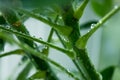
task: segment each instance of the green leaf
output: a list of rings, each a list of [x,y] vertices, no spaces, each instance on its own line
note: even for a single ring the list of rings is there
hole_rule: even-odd
[[[6,23],[6,22],[2,15],[0,15],[0,25],[5,25]]]
[[[16,55],[14,54],[21,55],[25,52],[21,49],[16,49],[18,50],[11,51],[4,53],[0,54],[0,58],[5,57],[11,55]]]
[[[4,40],[0,38],[0,52],[4,50],[5,41]]]
[[[44,80],[46,75],[46,72],[44,71],[38,71],[30,77],[29,78],[28,80],[32,80],[39,79],[43,79]]]
[[[4,50],[5,41],[0,37],[0,52]],[[6,23],[5,19],[3,17],[1,11],[0,14],[0,25],[5,25]],[[2,32],[1,30],[0,32]]]
[[[114,73],[115,67],[113,66],[111,66],[107,68],[102,71],[101,72],[103,79],[104,80],[112,80],[112,78]]]
[[[120,80],[120,67],[117,67],[114,72],[114,74],[112,80]]]
[[[98,15],[102,17],[106,15],[104,14],[106,14],[112,9],[113,5],[113,0],[91,0],[91,4],[93,9]]]
[[[15,79],[18,80],[26,80],[29,73],[31,69],[31,63],[29,62],[19,74],[17,78]]]
[[[8,32],[2,31],[1,30],[0,35],[4,35],[2,36],[0,36],[1,39],[5,42],[7,42],[11,44],[12,46],[13,42],[8,39],[5,39],[2,37],[6,35],[12,38],[14,37]],[[5,26],[4,27],[5,29]],[[4,49],[4,48],[3,47],[3,49]]]
[[[83,14],[85,8],[89,0],[84,0],[83,2],[78,8],[75,12],[74,15],[75,18],[79,20]]]
[[[15,29],[20,32],[22,32],[28,34],[28,32],[24,25],[22,24],[17,13],[13,10],[10,8],[8,8],[4,6],[0,8],[0,12],[1,11],[3,16],[7,22],[10,26],[11,27],[14,29]]]
[[[70,2],[71,1],[73,0],[0,0],[0,4],[1,3],[0,5],[6,5],[9,7],[21,7],[21,6],[28,9],[39,8],[47,7],[51,7],[53,5],[63,5]]]
[[[1,11],[4,17],[8,23],[11,28],[13,28],[14,31],[23,33],[27,35],[29,35],[29,33],[25,26],[24,25],[20,20],[18,14],[12,9],[5,6],[2,6]],[[30,52],[25,50],[27,55],[36,68],[41,70],[45,70],[49,69],[48,63],[41,59],[35,56],[30,54]],[[32,48],[35,48],[34,43],[32,40],[27,39],[23,37],[17,36],[17,37],[19,41],[28,45]],[[10,27],[9,30],[11,30]]]

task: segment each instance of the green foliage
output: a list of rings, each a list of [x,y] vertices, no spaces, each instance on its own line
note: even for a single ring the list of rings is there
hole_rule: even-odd
[[[91,0],[91,3],[94,10],[98,15],[102,17],[106,15],[111,9],[113,5],[113,0]]]
[[[95,32],[110,18],[116,13],[120,10],[120,6],[116,7],[112,10],[111,9],[113,5],[112,2],[114,1],[110,0],[91,0],[91,3],[94,10],[99,16],[104,17],[98,21],[95,20],[86,22],[82,25],[82,23],[80,28],[79,23],[79,21],[84,13],[84,11],[86,7],[89,0],[79,1],[81,0],[0,0],[0,13],[1,11],[0,20],[0,28],[1,32],[0,33],[0,50],[1,52],[4,48],[5,42],[11,43],[14,44],[20,48],[21,49],[14,50],[6,53],[0,54],[0,58],[11,55],[20,54],[22,54],[23,58],[28,59],[31,61],[21,70],[16,79],[17,80],[35,80],[39,79],[48,80],[59,80],[59,78],[57,74],[50,64],[52,64],[63,72],[67,74],[67,75],[75,80],[102,80],[102,76],[104,80],[109,80],[113,78],[114,78],[115,72],[114,73],[115,67],[109,67],[101,72],[101,73],[96,70],[89,57],[86,46],[88,42],[88,41]],[[48,25],[51,29],[50,34],[49,32],[48,40],[46,41],[33,37],[29,34],[29,32],[23,22],[28,19],[30,18],[31,17]],[[49,48],[52,48],[65,54],[73,63],[76,66],[78,75],[76,76],[75,74],[68,70],[60,64],[53,60],[48,57],[49,53]],[[63,48],[62,48],[51,43],[53,36],[54,32],[56,34],[60,42],[63,46]],[[92,27],[91,28],[86,34],[82,35],[80,34],[82,30],[88,28],[88,27]],[[29,76],[30,71],[33,67],[30,66],[34,66],[36,70],[35,73],[32,73],[32,76]],[[40,49],[39,48],[39,44],[46,46]],[[13,36],[9,36],[8,33],[13,34],[11,35],[17,36],[14,38]],[[26,63],[26,61],[22,61],[22,63]],[[36,44],[35,42],[40,43]]]
[[[43,72],[39,71],[37,72],[30,77],[29,80],[40,79],[44,79],[45,77],[45,73],[47,72]]]
[[[0,36],[0,51],[3,51],[4,49],[5,42]],[[5,19],[3,17],[1,13],[0,16],[0,25],[5,25],[6,23]],[[0,32],[2,32],[1,30]]]
[[[114,66],[111,66],[107,68],[102,71],[101,73],[103,77],[103,80],[111,80],[114,72],[115,68]]]
[[[89,33],[87,33],[81,37],[77,40],[76,45],[79,49],[85,49],[88,39],[93,35],[91,34],[95,34],[94,33],[98,28],[99,30],[99,28],[103,23],[107,21],[107,19],[111,17],[113,14],[114,16],[114,13],[120,10],[120,7],[115,7],[114,10],[113,10],[110,12],[104,17],[100,20],[99,21],[97,24],[92,24],[91,27],[90,31],[87,32]]]
[[[19,76],[15,79],[18,80],[26,80],[31,68],[31,63],[29,62],[25,67],[18,75]]]
[[[81,5],[81,7],[80,5],[76,11],[75,10],[74,17],[79,20],[82,15],[85,8],[89,0],[85,0]]]
[[[4,49],[4,45],[5,43],[3,39],[0,39],[0,51],[3,51]]]

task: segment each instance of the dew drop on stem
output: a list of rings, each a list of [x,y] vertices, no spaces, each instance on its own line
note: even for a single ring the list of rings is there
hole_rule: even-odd
[[[7,29],[9,29],[9,26],[6,26]]]
[[[117,9],[118,7],[119,6],[115,5],[114,8]]]
[[[47,49],[49,47],[45,46],[44,45],[44,49]]]
[[[39,39],[42,40],[43,40],[41,36]]]
[[[33,36],[34,38],[36,37],[34,36]]]
[[[100,19],[99,24],[102,24],[102,21]]]
[[[93,29],[95,25],[96,24],[91,24],[91,29]]]
[[[61,15],[60,17],[59,15],[59,19],[62,19]]]

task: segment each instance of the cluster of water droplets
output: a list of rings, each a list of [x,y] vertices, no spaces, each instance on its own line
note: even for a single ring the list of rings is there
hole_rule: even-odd
[[[39,37],[39,40],[43,40],[43,38],[41,37]]]

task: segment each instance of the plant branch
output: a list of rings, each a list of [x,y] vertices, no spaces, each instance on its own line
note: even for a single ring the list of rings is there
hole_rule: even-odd
[[[9,40],[13,42],[23,49],[28,51],[32,53],[29,53],[35,56],[40,58],[41,59],[45,60],[47,62],[48,61],[53,64],[57,67],[63,71],[76,80],[80,80],[76,77],[71,73],[63,67],[54,61],[50,59],[44,55],[43,56],[41,52],[41,55],[40,52],[38,52],[32,48],[27,45],[23,43],[22,44],[18,42],[12,38],[7,37],[7,35],[3,36],[1,33],[0,36],[2,36],[4,38]]]
[[[76,47],[80,49],[85,49],[86,43],[87,45],[88,40],[99,27],[100,29],[101,24],[102,25],[110,18],[117,12],[120,10],[120,7],[119,6],[115,6],[115,8],[111,11],[104,17],[100,20],[99,21],[98,23],[93,25],[92,27],[91,25],[92,29],[90,31],[78,39],[76,43]]]
[[[22,49],[18,49],[13,51],[12,51],[0,54],[0,58],[5,57],[11,55],[17,54],[18,55],[23,55],[24,51]]]
[[[74,64],[78,70],[81,74],[84,79],[86,80],[86,78],[83,72],[82,72],[80,67],[76,61],[77,60],[72,59],[74,60],[72,60]],[[62,44],[64,48],[67,48],[67,44],[66,46],[63,40],[57,31],[55,31],[58,37]]]
[[[120,7],[115,7],[114,9],[103,18],[96,24],[95,24],[91,30],[89,32],[78,39],[75,45],[76,45],[76,48],[75,48],[77,52],[76,51],[77,56],[77,59],[76,59],[79,63],[80,66],[82,61],[83,67],[83,69],[86,69],[84,70],[87,75],[88,73],[88,80],[92,79],[99,80],[101,80],[101,76],[99,74],[95,69],[89,58],[88,54],[85,48],[86,44],[88,40],[97,29],[111,17],[118,11],[119,11]],[[90,79],[89,78],[90,76]]]
[[[50,26],[65,36],[69,36],[72,30],[73,29],[67,26],[63,26],[55,24],[45,19],[40,16],[34,14],[28,11],[23,9],[17,8],[16,10],[22,13],[27,15],[28,16],[32,17],[43,22],[44,23],[48,24]]]
[[[74,57],[75,59],[75,53],[72,51],[71,51],[64,49],[61,48],[51,44],[51,43],[46,42],[36,38],[30,36],[19,32],[15,30],[4,28],[6,27],[0,26],[0,30],[1,29],[5,31],[13,33],[17,35],[18,36],[22,37],[26,39],[32,40],[37,42],[48,46],[60,51],[64,53],[69,56],[69,57],[73,59]]]
[[[55,28],[51,28],[51,29],[47,42],[51,42],[50,41],[53,35],[54,29]],[[59,16],[60,15],[57,15],[54,21],[54,23],[57,23]],[[49,19],[50,21],[52,20],[50,19]]]

